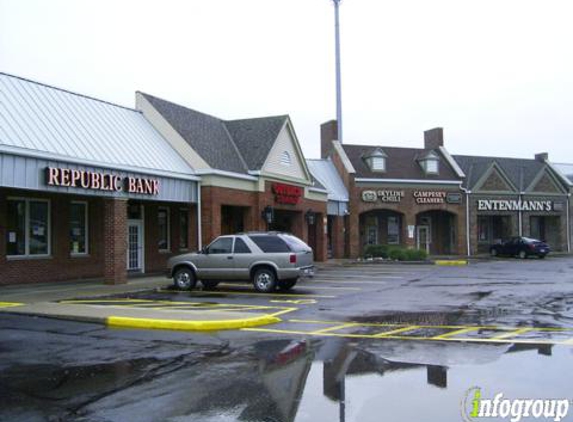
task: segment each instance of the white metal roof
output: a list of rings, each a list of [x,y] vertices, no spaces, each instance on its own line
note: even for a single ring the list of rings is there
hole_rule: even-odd
[[[573,184],[573,163],[551,163],[554,169],[555,168],[556,169],[564,176],[569,180],[570,184]]]
[[[328,192],[328,200],[345,202],[349,201],[349,197],[348,192],[341,178],[332,161],[325,159],[310,159],[306,161],[312,175],[325,187]]]
[[[7,74],[0,73],[0,151],[26,155],[44,154],[48,157],[99,166],[128,169],[134,171],[160,173],[168,175],[192,176],[194,171],[138,111]]]

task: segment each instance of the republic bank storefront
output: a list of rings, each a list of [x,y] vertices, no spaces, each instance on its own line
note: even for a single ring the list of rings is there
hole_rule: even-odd
[[[109,283],[124,283],[128,275],[163,272],[169,256],[197,248],[197,179],[192,170],[137,111],[4,74],[0,74],[0,83],[5,96],[0,105],[3,131],[0,140],[0,284],[26,283],[84,279],[102,279]]]

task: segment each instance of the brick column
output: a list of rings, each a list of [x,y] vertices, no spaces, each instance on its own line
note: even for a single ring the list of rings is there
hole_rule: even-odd
[[[351,214],[347,218],[348,225],[346,229],[348,234],[348,247],[349,257],[353,259],[358,258],[360,254],[360,230],[359,223],[360,219],[357,211],[351,211]]]
[[[121,199],[104,199],[104,227],[103,231],[104,243],[104,282],[107,284],[120,284],[127,283],[127,200]]]
[[[7,243],[7,204],[6,197],[4,192],[0,191],[0,284],[2,284],[3,274],[6,269],[6,265]]]
[[[314,258],[318,261],[327,261],[328,249],[327,242],[328,244],[327,233],[327,217],[321,213],[317,213],[315,223],[317,251]]]
[[[404,222],[404,246],[409,249],[416,249],[416,215],[414,211],[409,211],[404,214],[403,220]],[[408,228],[409,224],[414,226],[414,236],[411,238],[409,237]]]
[[[340,216],[333,216],[332,219],[331,232],[330,234],[332,242],[332,248],[333,258],[337,259],[344,258],[345,252],[345,235],[344,218]]]

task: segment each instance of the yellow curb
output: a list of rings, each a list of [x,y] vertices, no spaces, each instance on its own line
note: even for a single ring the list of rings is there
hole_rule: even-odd
[[[434,265],[445,266],[463,266],[468,265],[468,261],[466,260],[436,260]]]
[[[6,302],[0,302],[0,308],[8,308],[12,307],[23,306],[24,304],[24,303]]]
[[[151,329],[179,330],[190,331],[209,331],[228,330],[244,328],[248,328],[277,323],[283,320],[272,315],[265,315],[257,317],[241,319],[225,320],[201,321],[169,320],[160,319],[138,318],[111,316],[106,319],[106,325],[113,327]]]

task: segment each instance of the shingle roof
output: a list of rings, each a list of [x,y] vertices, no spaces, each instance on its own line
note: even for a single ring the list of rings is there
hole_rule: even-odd
[[[424,172],[418,161],[422,157],[430,151],[423,149],[392,147],[381,146],[361,145],[341,144],[344,150],[353,166],[356,171],[356,178],[407,179],[450,180],[460,180],[455,173],[446,160],[438,150],[433,150],[441,159],[440,163],[439,174],[435,175],[429,175]],[[385,172],[372,172],[363,157],[378,149],[382,149],[387,155]]]
[[[192,175],[194,171],[144,117],[139,111],[0,72],[0,150],[24,153],[38,151],[63,160],[78,160],[93,165],[121,167],[140,171],[149,170]]]
[[[288,117],[288,116],[280,116],[246,119],[226,121],[224,123],[247,165],[250,170],[260,170],[269,154],[272,147]]]
[[[454,155],[453,157],[465,173],[467,177],[464,182],[464,186],[473,189],[478,181],[480,180],[494,162],[497,163],[511,182],[519,191],[523,191],[528,187],[543,168],[545,164],[539,161],[532,159],[511,158],[480,156],[474,156]]]
[[[349,200],[349,194],[341,178],[332,161],[325,159],[308,159],[306,161],[309,169],[314,179],[320,182],[320,183],[328,193],[328,200],[346,202]]]
[[[276,139],[288,116],[277,116],[226,121],[150,95],[141,93],[194,150],[213,168],[238,173],[246,173],[250,170],[256,171],[261,169]]]

